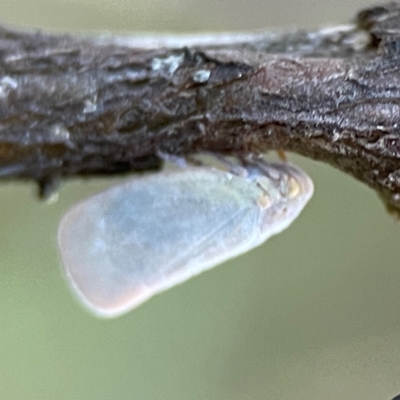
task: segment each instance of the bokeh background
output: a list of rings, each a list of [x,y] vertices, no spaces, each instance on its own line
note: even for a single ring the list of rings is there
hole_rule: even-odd
[[[9,400],[30,399],[140,400],[261,399],[388,400],[400,392],[400,224],[386,213],[376,194],[358,182],[328,166],[291,155],[291,160],[303,167],[313,178],[316,188],[315,196],[299,219],[285,232],[273,238],[259,248],[155,298],[135,311],[115,320],[97,320],[82,309],[72,296],[62,277],[56,242],[56,229],[61,216],[75,202],[110,185],[114,180],[71,180],[62,188],[59,201],[53,205],[42,204],[35,198],[36,188],[30,183],[1,183],[0,192],[0,398]],[[124,31],[215,31],[297,26],[308,28],[323,24],[348,21],[359,8],[369,5],[371,1],[282,0],[0,0],[1,21],[7,24],[69,32]]]

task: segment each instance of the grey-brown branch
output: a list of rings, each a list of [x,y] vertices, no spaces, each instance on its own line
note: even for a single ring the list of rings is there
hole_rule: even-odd
[[[202,151],[241,155],[269,150],[286,150],[329,163],[369,185],[381,195],[389,209],[400,212],[400,2],[361,11],[352,24],[312,32],[264,33],[241,35],[142,37],[99,36],[91,38],[16,31],[4,28],[0,29],[0,177],[32,179],[38,182],[44,193],[59,178],[78,175],[115,174],[160,168],[163,154],[187,155]]]

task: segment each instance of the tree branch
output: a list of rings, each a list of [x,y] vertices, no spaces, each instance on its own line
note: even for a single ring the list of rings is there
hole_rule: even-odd
[[[204,151],[238,154],[271,150],[286,150],[329,163],[369,185],[381,195],[389,209],[400,212],[400,2],[361,11],[352,24],[311,32],[298,31],[229,35],[139,37],[101,36],[89,38],[0,29],[0,177],[32,179],[39,183],[44,193],[57,178],[78,175],[111,174],[160,168],[162,153],[181,155]]]

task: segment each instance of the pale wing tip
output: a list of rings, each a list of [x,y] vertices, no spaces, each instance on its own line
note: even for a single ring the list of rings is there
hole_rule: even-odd
[[[75,228],[80,216],[80,209],[77,207],[66,214],[62,219],[58,229],[58,244],[63,274],[74,296],[85,309],[97,317],[104,318],[114,318],[122,315],[137,307],[153,296],[159,291],[157,285],[149,286],[144,286],[139,283],[128,282],[117,285],[110,280],[104,281],[104,277],[101,276],[101,266],[90,263],[85,265],[85,254],[79,253],[74,247],[72,238],[76,238]]]
[[[144,284],[140,276],[137,276],[137,280],[127,279],[123,276],[116,280],[101,274],[102,266],[93,263],[89,266],[83,261],[85,258],[83,254],[71,253],[68,233],[62,227],[70,228],[72,222],[64,219],[59,229],[58,236],[58,243],[63,274],[73,295],[83,307],[93,315],[97,317],[110,319],[115,318],[127,313],[136,308],[157,294],[189,278],[190,277],[173,276],[168,279],[162,274],[155,272],[153,276],[153,280],[151,284]]]
[[[102,290],[97,291],[95,287],[90,287],[89,293],[82,289],[69,273],[68,268],[65,268],[67,280],[72,291],[79,302],[86,310],[97,317],[108,319],[115,318],[125,314],[136,308],[156,294],[159,291],[154,287],[145,288],[141,287],[133,288],[123,296],[117,298],[107,299],[106,295],[102,294]]]

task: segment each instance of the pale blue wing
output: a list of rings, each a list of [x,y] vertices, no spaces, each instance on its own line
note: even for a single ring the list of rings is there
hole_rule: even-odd
[[[233,256],[253,240],[260,222],[260,210],[253,198],[260,190],[242,179],[222,171],[209,169],[188,169],[165,175],[156,175],[146,179],[136,179],[97,195],[77,205],[64,218],[59,229],[59,241],[62,252],[62,257],[67,273],[75,288],[86,303],[100,313],[111,314],[133,307],[159,291],[165,289]]]
[[[209,168],[189,168],[172,172],[159,173],[132,180],[87,199],[70,210],[62,220],[59,230],[59,244],[65,270],[71,284],[83,302],[95,313],[105,316],[116,316],[138,305],[153,295],[260,244],[270,236],[287,227],[297,216],[312,194],[312,183],[303,172],[288,164],[271,165],[267,169],[253,168],[247,177],[240,177],[221,170]],[[296,191],[292,191],[294,182]]]

